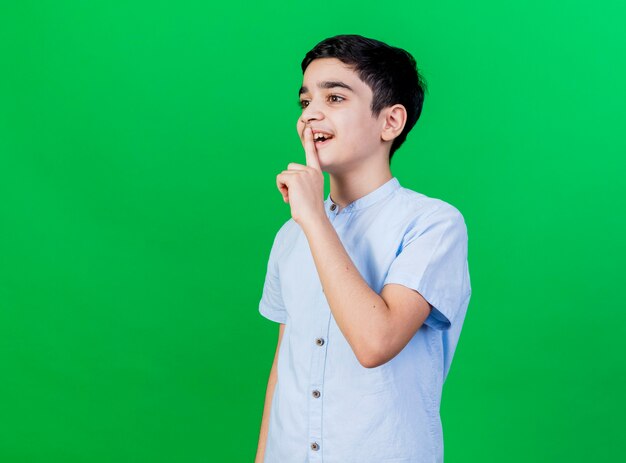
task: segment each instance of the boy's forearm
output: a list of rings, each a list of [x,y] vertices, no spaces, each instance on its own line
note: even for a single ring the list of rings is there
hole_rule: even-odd
[[[329,219],[325,216],[302,226],[308,241],[327,301],[338,326],[351,346],[360,363],[366,366],[374,365],[382,341],[382,335],[385,331],[390,319],[389,309],[381,296],[371,289],[351,260]]]

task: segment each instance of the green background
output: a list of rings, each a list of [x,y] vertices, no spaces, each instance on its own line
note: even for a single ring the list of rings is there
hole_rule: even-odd
[[[275,232],[291,215],[275,185],[275,176],[291,162],[306,163],[295,129],[301,58],[321,39],[341,33],[359,33],[411,51],[429,86],[421,119],[392,161],[392,172],[404,186],[451,203],[463,213],[468,227],[472,299],[442,402],[446,462],[562,462],[616,461],[623,448],[626,379],[624,287],[626,74],[623,3],[616,1],[572,2],[328,2],[125,2],[109,1],[1,2],[0,20],[0,462],[252,462],[255,454],[267,380],[279,327],[257,313],[268,257]]]

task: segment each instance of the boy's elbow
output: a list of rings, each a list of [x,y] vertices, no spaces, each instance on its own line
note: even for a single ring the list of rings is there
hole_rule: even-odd
[[[359,363],[365,368],[372,369],[370,368],[375,368],[383,364],[385,362],[379,362],[378,359],[374,358],[369,358],[365,359],[359,359]]]
[[[370,346],[368,349],[362,349],[357,355],[357,359],[362,366],[369,369],[378,367],[389,361],[391,358],[389,354],[379,347]]]

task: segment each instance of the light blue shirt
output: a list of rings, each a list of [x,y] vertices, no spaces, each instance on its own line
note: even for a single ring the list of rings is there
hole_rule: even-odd
[[[396,357],[378,367],[366,368],[361,365],[335,321],[324,294],[307,239],[300,226],[291,218],[277,231],[270,253],[259,311],[266,319],[285,324],[277,362],[278,379],[272,400],[264,463],[426,463],[443,462],[443,436],[439,410],[442,390],[458,341],[471,293],[467,256],[467,230],[462,214],[448,203],[402,187],[395,176],[389,181],[340,210],[329,195],[324,203],[327,215],[352,261],[370,287],[379,294],[385,284],[396,283],[418,291],[434,308],[425,323]]]

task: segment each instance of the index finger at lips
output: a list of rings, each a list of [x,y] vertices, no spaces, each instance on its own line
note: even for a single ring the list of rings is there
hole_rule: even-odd
[[[305,127],[304,140],[304,145],[307,163],[307,166],[310,166],[319,169],[319,165],[317,153],[313,136],[312,128],[308,127]]]
[[[312,130],[308,125],[304,129],[304,145],[305,151],[308,155],[309,154],[315,151],[315,147]]]

